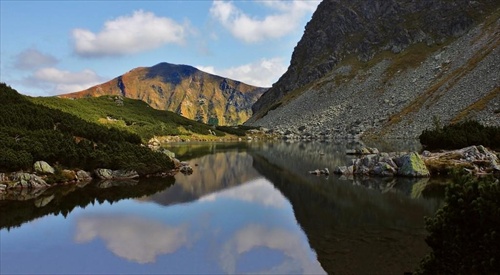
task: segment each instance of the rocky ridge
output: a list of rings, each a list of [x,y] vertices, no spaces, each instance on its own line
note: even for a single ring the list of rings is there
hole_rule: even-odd
[[[311,20],[302,39],[295,50],[289,70],[253,107],[256,114],[246,124],[266,127],[280,133],[302,137],[306,134],[313,139],[358,138],[362,136],[401,138],[415,138],[425,129],[433,127],[436,121],[445,124],[466,119],[475,119],[485,125],[500,126],[500,55],[498,47],[500,43],[500,14],[497,3],[489,1],[456,1],[446,7],[461,10],[457,14],[464,15],[462,19],[456,18],[444,24],[420,22],[421,26],[437,24],[427,31],[419,27],[421,36],[416,36],[404,31],[392,33],[394,39],[374,44],[367,50],[363,50],[364,41],[357,44],[346,38],[353,34],[348,27],[359,21],[361,17],[377,14],[383,18],[385,9],[394,20],[392,13],[402,13],[390,7],[401,7],[405,1],[389,1],[385,4],[375,1],[356,1],[352,6],[345,4],[353,16],[353,22],[345,18],[335,19],[344,24],[328,25],[321,40],[318,36],[320,32],[317,21],[326,20],[324,13],[335,7],[340,7],[340,1],[323,1]],[[340,37],[337,41],[332,59],[328,67],[299,57],[306,54],[313,61],[322,51],[318,47],[333,43],[335,37]],[[446,1],[436,1],[435,5],[426,18],[434,12],[445,12]],[[471,9],[482,16],[465,16],[462,12]],[[404,33],[416,39],[395,39]],[[379,22],[377,18],[377,28],[383,26],[385,21]],[[486,7],[496,7],[488,11],[490,15],[486,16]],[[378,9],[373,7],[365,11],[367,5],[376,5]],[[411,4],[409,10],[417,8],[417,4]],[[480,17],[482,23],[476,24]],[[402,16],[409,16],[403,11]]]
[[[95,97],[105,95],[119,95],[134,99],[140,99],[156,109],[175,112],[187,118],[211,124],[226,125],[238,125],[246,121],[252,114],[251,107],[256,101],[267,89],[253,86],[233,80],[206,73],[188,65],[177,65],[166,63],[160,63],[151,67],[142,67],[134,69],[112,80],[79,92],[62,95],[59,97],[68,98]]]

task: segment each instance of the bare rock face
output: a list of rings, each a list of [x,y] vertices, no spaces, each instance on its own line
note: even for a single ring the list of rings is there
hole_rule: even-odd
[[[246,124],[264,127],[279,131],[285,131],[306,125],[304,130],[313,136],[326,133],[334,138],[355,138],[367,134],[378,137],[415,138],[423,130],[432,126],[433,117],[439,118],[443,124],[474,118],[485,125],[500,125],[500,80],[498,76],[500,69],[500,36],[499,1],[491,0],[470,1],[426,0],[324,0],[318,7],[294,50],[288,71],[252,106],[254,114]]]
[[[78,98],[91,96],[118,95],[134,99],[140,99],[156,109],[175,112],[187,118],[211,124],[226,125],[238,125],[246,121],[252,114],[251,107],[267,89],[253,86],[233,80],[203,72],[191,66],[170,64],[163,62],[151,67],[142,67],[134,69],[110,81],[90,88],[86,90],[59,96],[66,98]],[[123,101],[116,103],[123,106]]]

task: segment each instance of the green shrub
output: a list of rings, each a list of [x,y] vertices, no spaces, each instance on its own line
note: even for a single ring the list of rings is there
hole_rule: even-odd
[[[426,218],[426,227],[430,234],[426,239],[427,244],[433,249],[422,261],[417,272],[421,274],[497,274],[500,268],[500,184],[492,178],[479,179],[468,176],[457,177],[447,189],[444,206],[436,212],[434,217]]]
[[[441,128],[437,127],[432,130],[424,130],[419,138],[422,145],[428,150],[439,149],[457,149],[473,145],[481,145],[495,149],[500,149],[500,127],[492,127],[484,126],[475,121],[466,121],[460,123],[448,125]]]

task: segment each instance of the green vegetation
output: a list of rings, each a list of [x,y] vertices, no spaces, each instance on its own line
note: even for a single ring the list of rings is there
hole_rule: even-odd
[[[92,170],[96,168],[123,169],[132,169],[143,175],[169,170],[173,167],[172,161],[163,154],[155,152],[141,145],[141,138],[136,134],[88,122],[73,115],[43,106],[34,104],[4,83],[0,83],[0,153],[0,171],[31,170],[33,163],[38,160],[42,160],[65,167]],[[79,109],[83,114],[85,109]]]
[[[490,178],[480,179],[462,175],[455,178],[454,183],[447,188],[444,206],[431,218],[426,218],[426,227],[430,234],[426,239],[427,244],[432,248],[432,252],[423,259],[417,272],[419,274],[497,274],[500,269],[500,199],[500,187],[498,182]]]
[[[152,108],[146,103],[142,101],[116,96],[102,96],[100,97],[92,97],[77,99],[68,99],[53,97],[45,97],[29,98],[32,102],[69,113],[89,122],[101,124],[110,127],[130,132],[139,135],[145,142],[154,136],[183,135],[189,136],[194,133],[208,135],[211,128],[209,125],[191,120],[169,111],[163,111]],[[216,136],[224,136],[226,133],[215,130]]]
[[[484,126],[475,121],[466,121],[441,127],[435,120],[435,129],[429,130],[424,130],[419,137],[421,144],[425,146],[425,148],[430,150],[435,149],[457,149],[473,145],[482,145],[496,150],[500,149],[500,127],[490,127]]]
[[[216,129],[233,135],[240,136],[245,136],[247,131],[252,129],[256,129],[259,127],[249,126],[240,125],[238,126],[217,126]]]

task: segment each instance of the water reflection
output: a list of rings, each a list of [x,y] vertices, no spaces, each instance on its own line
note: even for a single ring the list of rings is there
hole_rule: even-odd
[[[146,265],[154,263],[163,267],[167,266],[175,269],[167,269],[166,273],[215,273],[219,274],[252,273],[283,274],[293,273],[320,274],[325,273],[316,259],[316,255],[312,252],[303,232],[294,219],[290,204],[269,181],[259,178],[215,193],[203,196],[195,202],[175,206],[155,208],[155,220],[128,213],[82,215],[77,219],[74,239],[77,244],[84,246],[98,239],[103,240],[105,248],[124,260]],[[176,255],[184,255],[189,258],[180,262],[176,262]],[[153,206],[141,204],[149,209]],[[147,266],[153,270],[157,267]],[[179,216],[180,211],[185,215]]]
[[[425,231],[422,218],[435,212],[440,203],[440,199],[429,199],[421,195],[420,183],[409,180],[326,177],[309,175],[309,170],[346,164],[349,157],[343,153],[351,145],[316,143],[252,143],[233,147],[228,152],[221,152],[219,147],[198,148],[196,152],[204,152],[188,160],[195,170],[191,176],[177,174],[175,180],[143,181],[131,186],[117,186],[113,183],[105,184],[91,184],[83,188],[73,187],[45,191],[42,196],[24,201],[0,202],[0,226],[11,230],[0,229],[2,262],[0,273],[91,274],[101,273],[140,274],[220,274],[224,273],[311,274],[333,273],[348,274],[363,274],[370,273],[399,274],[413,270],[428,249],[424,241]]]
[[[153,263],[158,255],[172,253],[188,243],[188,238],[185,225],[173,227],[155,221],[133,216],[122,216],[100,215],[80,218],[77,222],[76,227],[75,241],[80,244],[91,241],[96,238],[101,238],[105,243],[107,248],[116,255],[125,259],[139,263]]]

